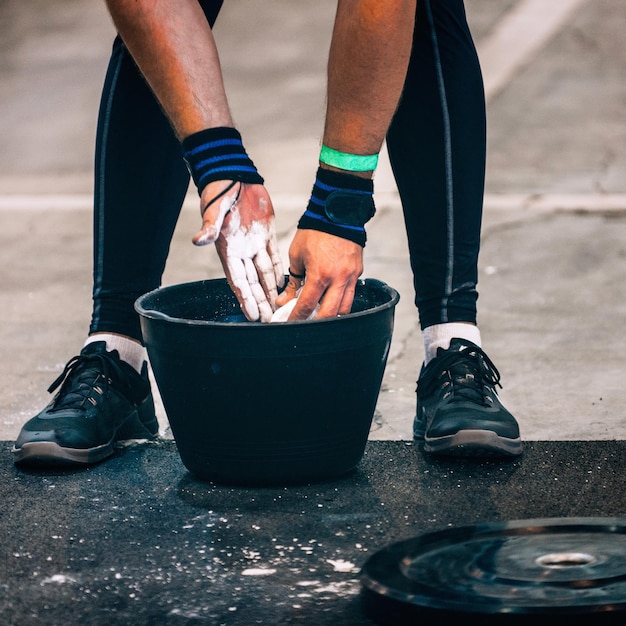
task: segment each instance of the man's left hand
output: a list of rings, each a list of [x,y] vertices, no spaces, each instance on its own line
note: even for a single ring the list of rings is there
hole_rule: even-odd
[[[315,315],[316,318],[330,317],[349,313],[353,302],[357,281],[363,270],[363,248],[354,242],[323,232],[307,229],[298,229],[291,244],[289,252],[290,268],[289,280],[284,292],[280,295],[277,301],[278,306],[282,306],[294,298],[300,289],[297,304],[289,317],[289,321],[308,319],[319,303],[319,309]]]

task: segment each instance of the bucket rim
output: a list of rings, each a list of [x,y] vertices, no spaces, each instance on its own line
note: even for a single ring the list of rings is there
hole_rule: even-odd
[[[390,297],[388,301],[384,303],[365,310],[338,316],[318,319],[314,318],[305,320],[288,321],[277,323],[272,323],[256,321],[232,322],[209,320],[193,320],[181,317],[176,317],[144,306],[146,300],[158,293],[162,293],[185,287],[210,283],[227,283],[226,278],[214,278],[162,286],[141,295],[134,303],[135,311],[142,317],[148,319],[204,327],[218,327],[257,328],[261,327],[268,328],[293,327],[303,325],[337,323],[344,323],[349,320],[360,318],[391,309],[395,308],[400,298],[399,292],[395,289],[379,279],[371,278],[358,279],[357,285],[377,287],[387,292]]]

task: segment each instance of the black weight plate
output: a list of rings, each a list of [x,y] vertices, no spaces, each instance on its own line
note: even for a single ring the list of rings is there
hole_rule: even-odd
[[[557,518],[483,524],[434,532],[391,545],[373,555],[364,565],[361,576],[365,608],[376,620],[395,624],[410,623],[424,624],[448,614],[470,618],[471,623],[528,623],[531,616],[550,616],[552,625],[561,620],[568,623],[623,623],[626,611],[626,520],[611,518]]]

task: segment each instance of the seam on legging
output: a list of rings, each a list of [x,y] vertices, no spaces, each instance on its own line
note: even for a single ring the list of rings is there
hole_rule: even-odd
[[[97,173],[98,179],[98,195],[94,200],[94,206],[97,213],[97,221],[98,229],[94,234],[97,239],[97,255],[94,259],[94,299],[93,326],[99,322],[100,312],[100,306],[97,296],[101,293],[104,262],[104,220],[105,188],[106,148],[110,125],[111,110],[116,87],[123,60],[124,52],[122,47],[111,80],[110,88],[103,115],[100,151],[100,165]]]
[[[449,298],[453,291],[454,259],[455,242],[454,237],[454,205],[452,159],[451,128],[446,90],[439,46],[430,0],[425,0],[425,8],[428,18],[436,70],[438,88],[442,110],[442,116],[444,131],[445,168],[446,200],[447,252],[444,294],[441,303],[441,316],[442,322],[448,322],[448,314],[447,310]]]

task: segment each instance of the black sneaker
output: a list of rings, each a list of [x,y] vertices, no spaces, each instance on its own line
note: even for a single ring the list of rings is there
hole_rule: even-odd
[[[469,341],[453,338],[449,350],[439,349],[437,355],[427,366],[422,368],[417,387],[417,412],[414,424],[414,438],[424,441],[424,450],[431,453],[461,456],[517,456],[522,450],[519,427],[514,417],[506,410],[497,397],[496,387],[500,385],[500,373],[481,348]]]
[[[16,464],[51,465],[86,465],[96,463],[113,454],[115,441],[153,438],[159,429],[145,363],[141,375],[119,358],[117,351],[107,352],[105,342],[94,342],[84,347],[79,356],[73,357],[47,391],[52,392],[61,387],[50,404],[23,426],[13,449],[14,460]]]

